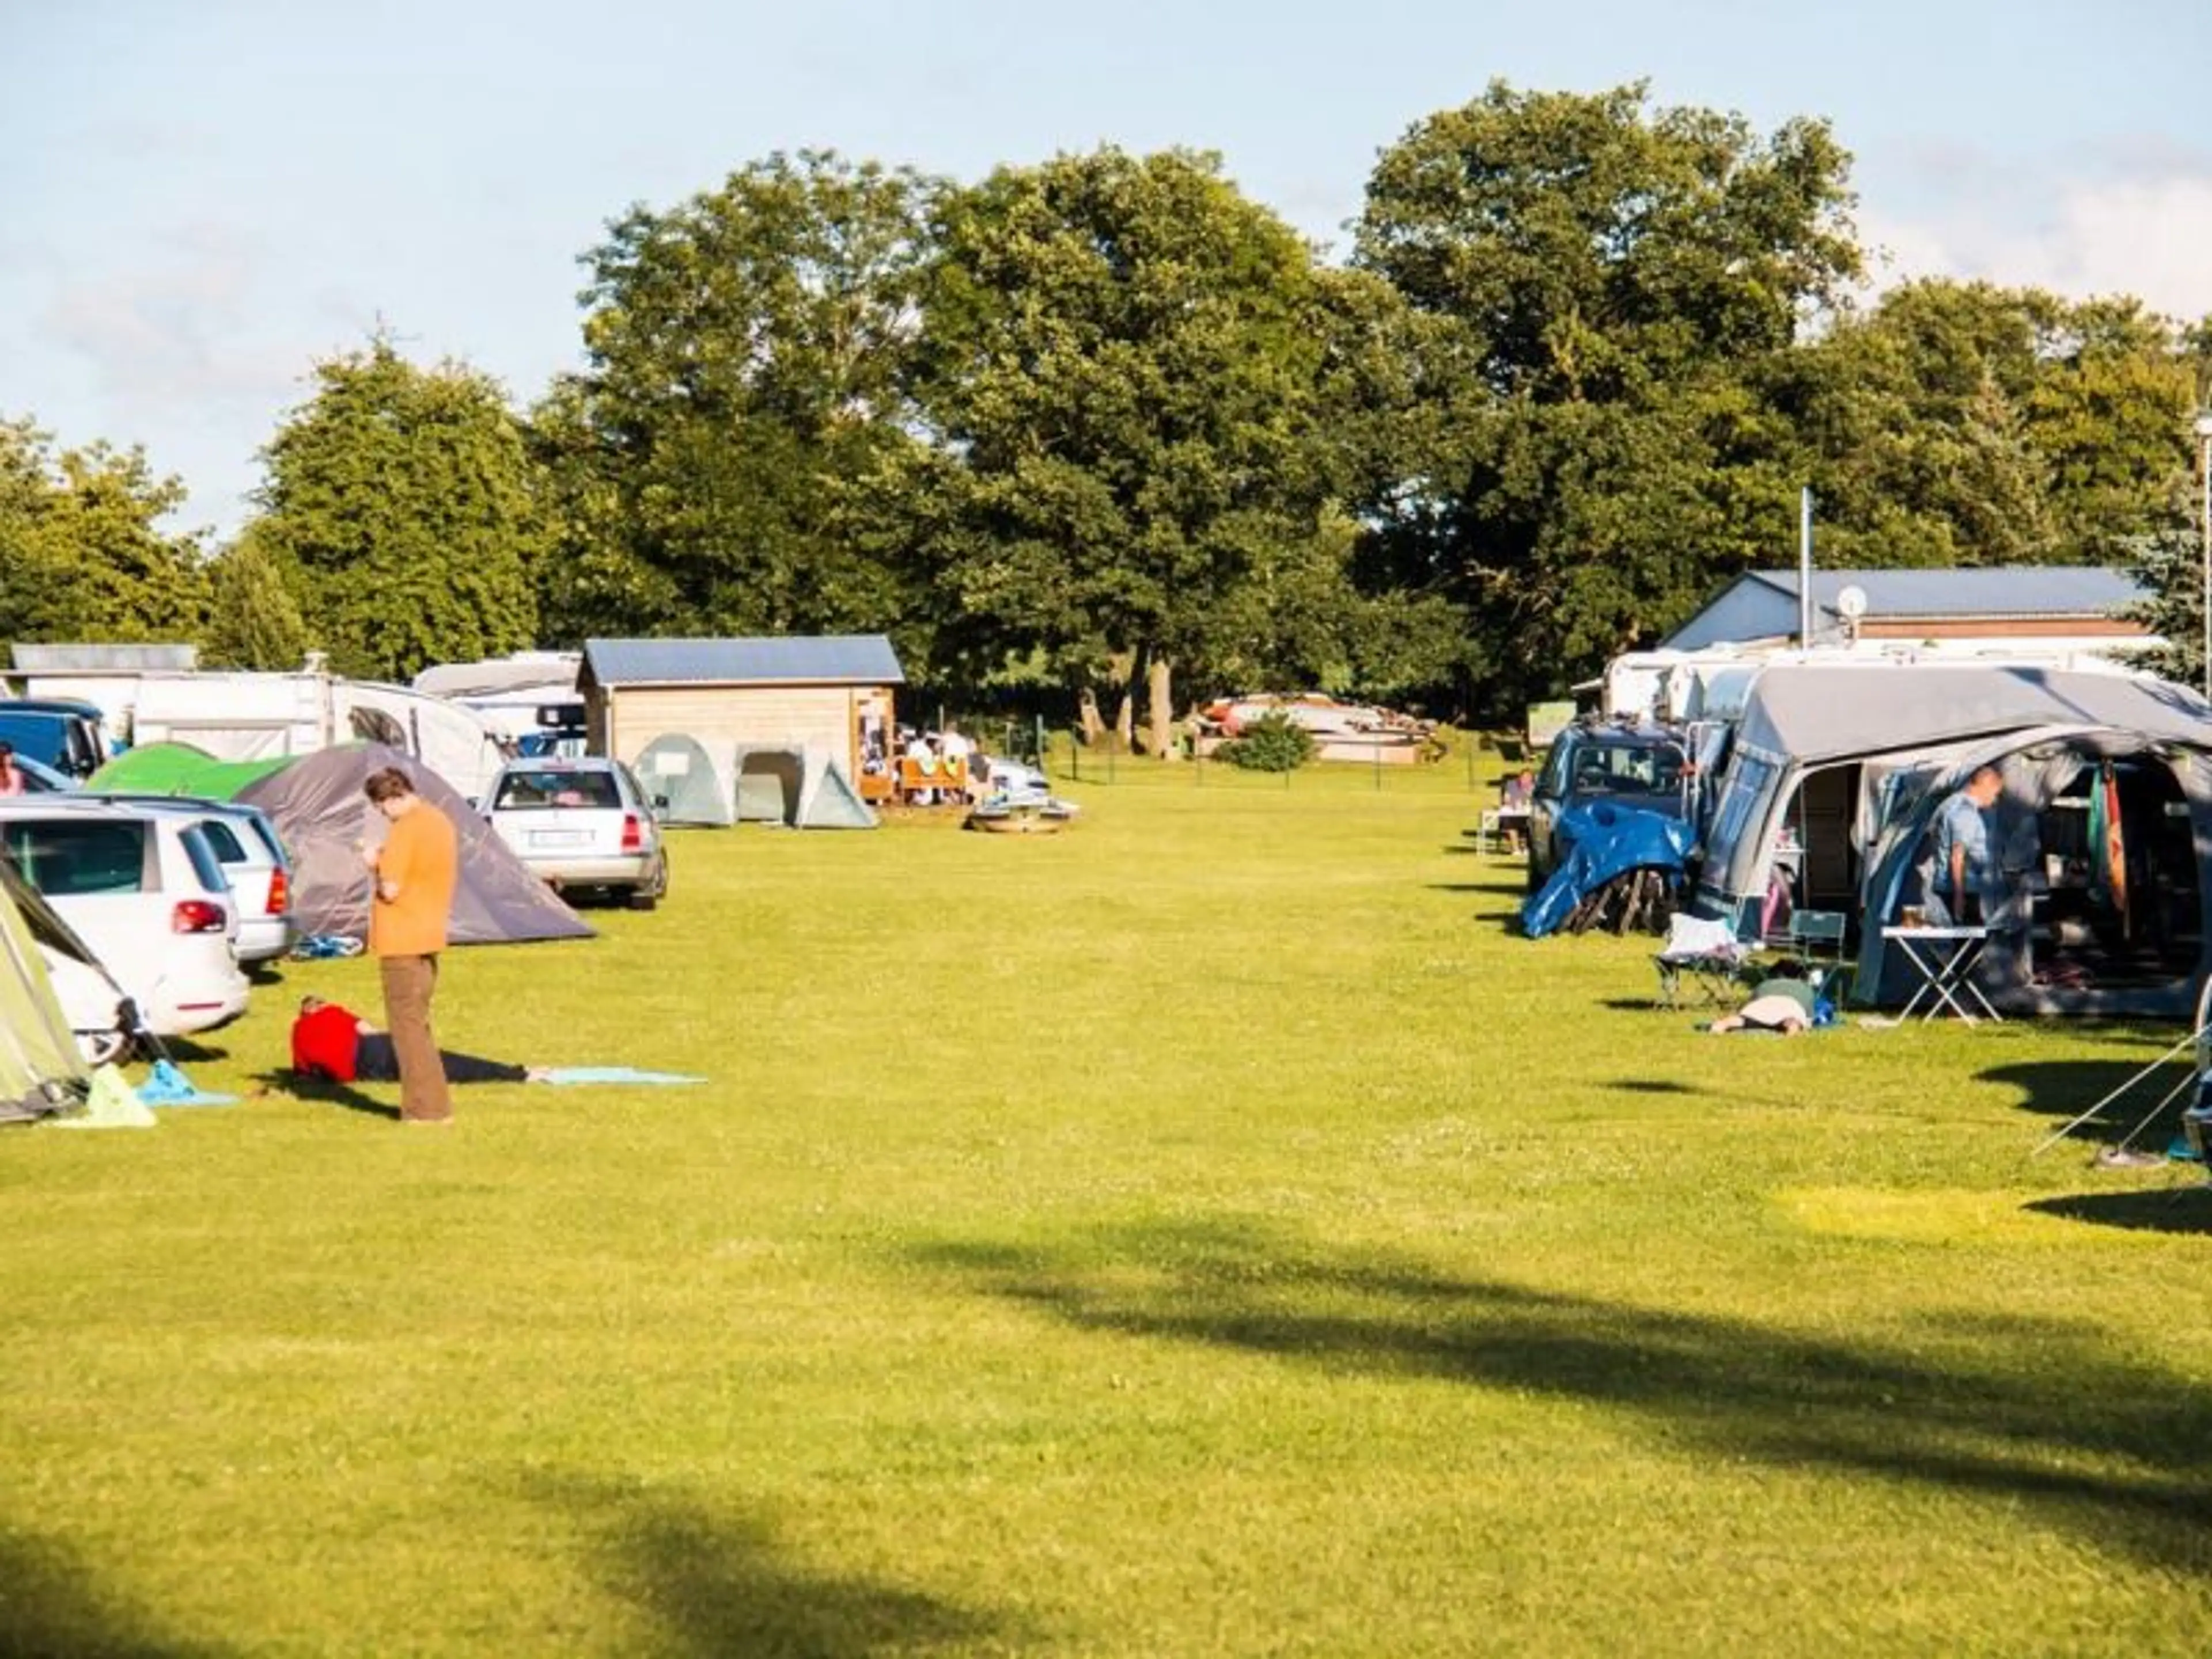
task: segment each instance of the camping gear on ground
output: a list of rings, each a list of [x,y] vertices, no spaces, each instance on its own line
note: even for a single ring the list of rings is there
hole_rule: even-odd
[[[1719,1006],[1733,1006],[1741,994],[1743,970],[1752,953],[1725,922],[1679,912],[1669,918],[1666,945],[1652,957],[1659,976],[1658,999],[1661,1006],[1673,1010],[1692,1000]]]
[[[656,1072],[618,1066],[555,1067],[545,1070],[538,1079],[546,1084],[568,1086],[597,1085],[678,1085],[703,1083],[709,1079],[700,1076]]]
[[[67,1129],[137,1128],[155,1127],[158,1121],[150,1108],[132,1090],[117,1066],[109,1062],[93,1070],[84,1113],[47,1120],[51,1127]]]
[[[54,992],[38,939],[17,900],[20,895],[37,904],[37,899],[4,858],[0,858],[0,1122],[37,1120],[77,1109],[84,1103],[92,1084],[83,1058]]]
[[[1048,835],[1057,833],[1072,822],[1079,810],[1071,804],[1048,797],[1042,799],[1032,799],[992,798],[972,807],[964,822],[964,828],[995,834]]]
[[[274,822],[293,860],[290,911],[301,934],[366,937],[369,887],[357,846],[381,840],[385,822],[362,793],[366,780],[374,771],[396,765],[410,777],[420,799],[445,813],[459,832],[459,875],[449,932],[451,944],[504,943],[591,937],[594,932],[514,857],[489,823],[440,775],[404,752],[379,744],[352,744],[276,762],[228,763],[197,755],[184,745],[161,745],[162,753],[131,769],[128,787],[135,790],[239,800],[260,807]],[[135,750],[124,760],[153,752]]]
[[[1540,891],[1527,899],[1521,912],[1526,936],[1538,939],[1563,927],[1579,933],[1595,926],[1609,926],[1616,933],[1638,926],[1656,933],[1665,926],[1694,839],[1691,827],[1677,818],[1601,802],[1569,810],[1559,820],[1559,831],[1571,843],[1570,852]]]
[[[146,1081],[138,1085],[137,1097],[148,1105],[174,1106],[214,1106],[236,1103],[240,1096],[201,1091],[173,1062],[165,1058],[155,1060]]]

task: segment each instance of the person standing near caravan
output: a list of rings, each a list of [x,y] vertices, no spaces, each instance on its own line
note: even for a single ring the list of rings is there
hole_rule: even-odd
[[[398,1064],[401,1090],[400,1115],[404,1123],[444,1123],[453,1116],[447,1078],[430,1021],[440,953],[445,947],[458,869],[458,838],[454,827],[441,810],[422,800],[404,770],[386,766],[365,780],[364,793],[391,826],[381,848],[362,851],[374,885],[370,912],[369,947],[379,961],[387,1029]]]
[[[2002,775],[1994,766],[1978,767],[1964,787],[1949,797],[1939,810],[1935,827],[1936,865],[1929,897],[1929,920],[1940,926],[1986,925],[2000,908],[2003,896],[1992,851],[1993,839],[1989,815],[2002,789]]]

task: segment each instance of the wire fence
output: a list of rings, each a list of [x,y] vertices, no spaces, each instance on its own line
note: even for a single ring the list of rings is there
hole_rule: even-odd
[[[1511,745],[1475,732],[1446,730],[1426,755],[1401,741],[1366,744],[1331,741],[1332,755],[1282,772],[1252,770],[1186,747],[1163,757],[1127,752],[1118,741],[1086,744],[1073,728],[1048,726],[1040,720],[977,721],[969,728],[984,733],[984,747],[991,752],[1039,768],[1053,782],[1093,787],[1204,788],[1397,792],[1432,795],[1447,792],[1494,801],[1502,781],[1525,763]]]

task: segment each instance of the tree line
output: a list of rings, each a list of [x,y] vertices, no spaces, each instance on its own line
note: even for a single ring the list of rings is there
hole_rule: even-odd
[[[1492,86],[1469,104],[1421,119],[1377,158],[1343,259],[1331,259],[1196,151],[1065,155],[964,184],[819,151],[769,156],[673,207],[631,209],[583,258],[582,362],[523,407],[466,364],[414,365],[384,337],[317,367],[314,392],[272,435],[252,516],[224,545],[160,528],[182,494],[136,450],[57,450],[30,422],[0,424],[0,632],[11,640],[198,638],[210,662],[289,666],[312,644],[347,672],[403,678],[425,665],[599,635],[889,632],[915,678],[942,687],[1079,701],[1088,721],[1162,742],[1178,699],[1212,690],[1308,687],[1501,714],[1668,632],[1734,574],[1792,562],[1800,488],[1816,492],[1822,562],[1878,567],[2087,562],[2140,568],[2189,617],[2192,415],[2212,386],[2212,320],[2169,320],[2124,296],[2081,301],[1986,283],[1924,279],[1863,299],[1869,258],[1850,219],[1850,157],[1825,122],[1802,118],[1763,134],[1734,114],[1655,105],[1641,84],[1587,96]]]

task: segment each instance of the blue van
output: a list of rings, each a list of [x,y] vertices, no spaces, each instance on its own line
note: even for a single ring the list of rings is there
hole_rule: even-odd
[[[0,700],[0,740],[8,743],[16,753],[78,781],[89,776],[107,758],[101,726],[102,713],[95,704],[75,699],[18,699]]]

